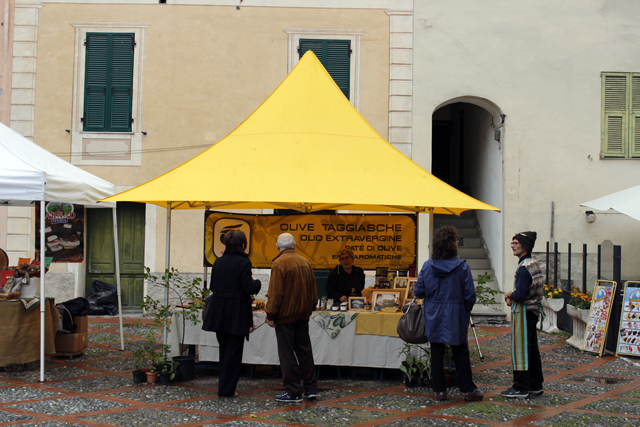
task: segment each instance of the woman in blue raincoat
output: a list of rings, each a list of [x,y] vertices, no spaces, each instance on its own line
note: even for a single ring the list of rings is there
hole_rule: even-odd
[[[423,298],[425,329],[425,335],[431,345],[431,363],[432,387],[440,401],[447,401],[447,384],[444,373],[443,363],[446,345],[450,345],[457,375],[457,386],[463,394],[466,401],[480,401],[484,398],[473,382],[467,338],[467,332],[470,321],[470,314],[476,300],[475,288],[470,268],[467,263],[457,257],[459,235],[453,226],[443,226],[433,236],[433,250],[431,259],[424,263],[413,291],[417,298]]]

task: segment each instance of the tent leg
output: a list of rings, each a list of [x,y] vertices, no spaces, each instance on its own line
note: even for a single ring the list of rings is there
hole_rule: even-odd
[[[46,252],[45,239],[45,200],[40,201],[40,261],[41,269],[40,292],[40,337],[41,335],[40,344],[40,382],[45,382],[45,314],[46,309],[45,288],[45,281],[46,271],[45,256]]]
[[[166,242],[165,265],[165,269],[169,271],[170,259],[170,246],[171,224],[171,202],[168,202],[167,207],[166,232]],[[168,319],[166,316],[164,320],[163,337],[163,345],[167,345],[168,334],[167,327]],[[165,305],[168,306],[169,304],[169,288],[165,286]]]
[[[118,307],[119,319],[120,330],[121,346],[121,351],[125,350],[124,346],[123,327],[122,313],[121,294],[121,282],[120,278],[119,257],[118,237],[117,220],[117,216],[116,207],[112,208],[113,224],[114,245],[115,251],[115,268],[117,288]]]

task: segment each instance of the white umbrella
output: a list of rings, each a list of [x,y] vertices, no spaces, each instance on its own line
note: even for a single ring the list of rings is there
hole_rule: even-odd
[[[591,201],[583,203],[580,206],[586,207],[597,210],[604,211],[611,209],[624,214],[639,221],[640,221],[640,185],[613,193]]]

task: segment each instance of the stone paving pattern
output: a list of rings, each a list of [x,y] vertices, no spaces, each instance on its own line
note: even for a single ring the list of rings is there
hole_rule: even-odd
[[[248,366],[238,386],[239,397],[233,398],[217,398],[217,371],[197,370],[194,380],[168,386],[132,383],[132,350],[142,345],[148,332],[154,333],[160,350],[161,330],[153,328],[149,319],[125,319],[125,352],[119,351],[118,318],[95,316],[89,322],[90,346],[80,357],[51,359],[46,364],[46,382],[39,383],[39,363],[0,368],[0,426],[57,427],[88,426],[100,427],[113,426],[184,426],[264,427],[271,426],[442,426],[461,427],[484,426],[640,426],[640,360],[636,358],[619,358],[582,353],[565,344],[566,335],[540,334],[545,380],[545,393],[541,396],[515,400],[502,398],[499,393],[511,385],[510,331],[508,326],[476,326],[484,361],[481,361],[475,342],[470,341],[474,380],[485,396],[484,402],[465,403],[458,389],[450,388],[448,402],[436,402],[434,392],[426,387],[406,388],[399,370],[384,370],[381,381],[379,370],[375,374],[376,380],[365,380],[371,374],[357,369],[341,368],[339,380],[337,368],[321,367],[318,401],[283,405],[272,398],[283,391],[278,369],[258,367],[251,378]]]

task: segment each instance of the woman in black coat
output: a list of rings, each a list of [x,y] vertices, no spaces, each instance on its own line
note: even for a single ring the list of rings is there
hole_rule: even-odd
[[[253,280],[251,274],[252,263],[244,252],[247,244],[246,235],[241,230],[234,230],[225,234],[224,238],[225,250],[224,254],[213,263],[210,285],[211,293],[210,306],[207,316],[203,321],[202,329],[208,331],[215,332],[219,343],[219,377],[218,396],[231,397],[236,395],[236,387],[240,376],[244,341],[249,339],[249,335],[253,328],[253,318],[250,296],[259,292],[261,288],[260,280]]]

